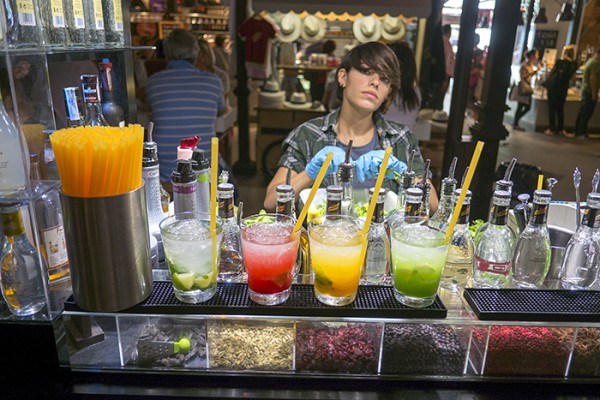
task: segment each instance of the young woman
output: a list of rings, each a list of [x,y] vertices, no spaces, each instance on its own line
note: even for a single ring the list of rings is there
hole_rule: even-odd
[[[513,129],[523,131],[524,129],[519,126],[519,120],[531,109],[531,99],[533,92],[531,81],[531,77],[535,75],[538,70],[534,67],[539,57],[539,54],[537,50],[532,50],[527,52],[525,61],[521,64],[520,73],[520,79],[517,100],[517,105],[513,125]]]
[[[345,158],[345,151],[349,140],[353,141],[351,157],[355,165],[355,177],[353,182],[355,187],[373,187],[383,158],[385,148],[389,146],[393,149],[392,156],[389,161],[384,186],[397,192],[398,186],[394,179],[394,172],[401,173],[406,169],[406,163],[412,151],[416,151],[413,169],[419,175],[423,173],[424,165],[415,135],[404,126],[384,119],[382,115],[397,96],[400,83],[400,68],[396,57],[387,45],[377,42],[369,42],[355,47],[346,55],[337,69],[338,88],[337,95],[342,103],[340,108],[325,116],[305,122],[290,132],[283,144],[283,154],[279,162],[279,169],[268,186],[264,206],[267,210],[274,210],[276,203],[275,187],[284,182],[288,168],[292,169],[291,183],[297,194],[303,189],[311,187],[328,153],[333,152],[334,156],[322,185],[326,186],[332,184],[339,165]],[[437,196],[432,188],[429,205],[432,210],[437,209]]]
[[[421,100],[421,94],[416,81],[416,62],[412,51],[406,43],[394,43],[389,46],[393,51],[398,59],[401,70],[400,86],[398,95],[391,104],[385,115],[385,119],[405,125],[408,129],[414,129],[417,123]]]

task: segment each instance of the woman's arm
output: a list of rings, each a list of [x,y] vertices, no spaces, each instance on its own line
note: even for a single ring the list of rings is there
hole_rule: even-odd
[[[276,207],[276,186],[285,183],[288,168],[284,167],[280,167],[267,187],[266,194],[263,206],[268,211],[274,211]],[[302,190],[312,186],[313,181],[305,171],[298,173],[292,170],[291,175],[291,185],[294,189],[296,194],[296,200],[298,199],[298,195]]]

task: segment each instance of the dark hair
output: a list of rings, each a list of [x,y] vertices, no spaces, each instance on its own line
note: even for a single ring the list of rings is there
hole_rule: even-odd
[[[533,49],[531,50],[526,53],[526,57],[527,59],[538,53],[539,52],[535,49]]]
[[[450,24],[445,24],[442,28],[443,34],[447,34],[451,33],[452,29]]]
[[[416,76],[416,62],[412,51],[406,42],[394,43],[388,46],[391,48],[398,60],[401,72],[400,77],[400,84],[399,93],[394,102],[405,111],[416,109],[420,108],[420,100],[415,90]]]
[[[572,59],[574,58],[574,49],[571,47],[569,47],[565,49],[564,53],[564,57],[568,57]]]
[[[385,113],[391,103],[397,96],[400,85],[400,69],[398,61],[392,50],[385,44],[378,42],[369,42],[354,47],[342,60],[336,71],[336,80],[339,75],[339,70],[344,69],[348,74],[352,68],[362,70],[365,66],[373,70],[383,79],[387,79],[390,83],[390,90],[387,97],[378,110]],[[339,100],[343,101],[344,88],[338,85],[336,94]]]
[[[323,53],[330,54],[334,52],[336,48],[336,42],[332,40],[328,40],[323,43],[322,50]]]

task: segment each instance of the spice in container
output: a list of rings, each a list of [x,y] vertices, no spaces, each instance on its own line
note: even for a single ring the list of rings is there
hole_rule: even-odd
[[[90,47],[104,47],[105,43],[105,33],[104,20],[102,6],[102,0],[83,0],[85,24],[89,29],[90,34],[89,41]]]
[[[67,33],[67,45],[70,47],[85,47],[88,45],[90,36],[90,25],[86,24],[84,10],[84,0],[64,0],[63,4]]]
[[[600,328],[579,328],[578,330],[568,375],[571,377],[596,377],[600,376]]]
[[[105,34],[105,45],[113,47],[122,47],[124,44],[124,31],[123,16],[121,0],[101,0],[103,13]]]
[[[64,9],[63,4],[63,0],[45,0],[38,2],[39,6],[41,21],[43,29],[43,33],[44,45],[48,47],[58,48],[67,46],[67,33]]]
[[[40,36],[41,38],[40,27],[36,7],[34,7],[34,0],[4,0],[4,4],[5,10],[4,14],[6,26],[6,40],[9,47],[17,48],[26,47],[35,47],[40,45]]]

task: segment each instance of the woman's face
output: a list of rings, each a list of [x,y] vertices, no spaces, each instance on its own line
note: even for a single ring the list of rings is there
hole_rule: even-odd
[[[344,88],[343,100],[350,103],[353,107],[370,112],[375,112],[388,97],[390,90],[390,82],[386,79],[380,77],[378,73],[366,66],[360,68],[351,68],[349,72],[344,69],[340,69],[338,76],[339,85]]]

